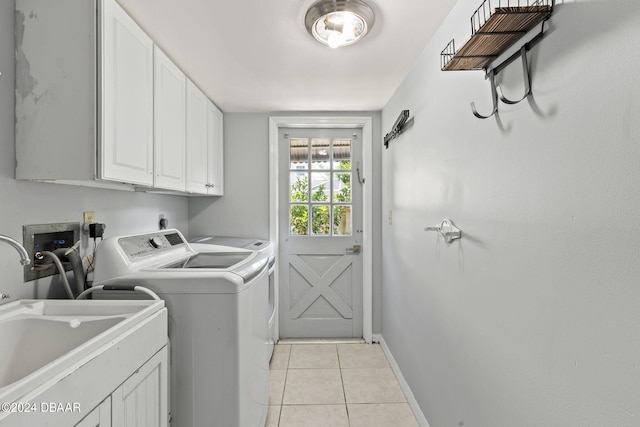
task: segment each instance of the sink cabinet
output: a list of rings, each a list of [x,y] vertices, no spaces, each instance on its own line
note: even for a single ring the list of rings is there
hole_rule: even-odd
[[[127,426],[144,427],[159,427],[168,425],[167,406],[168,397],[167,392],[167,351],[166,347],[141,367],[118,388],[87,415],[76,427],[123,427]]]
[[[75,425],[75,427],[112,427],[111,414],[111,396],[109,396],[97,407],[92,410],[82,421]]]
[[[88,427],[104,426],[167,427],[169,415],[168,378],[168,322],[167,309],[163,308],[109,341],[101,347],[88,354],[74,365],[67,368],[33,389],[25,392],[14,402],[28,403],[29,411],[0,412],[0,427],[30,427],[38,425],[54,427],[67,427],[71,426]]]

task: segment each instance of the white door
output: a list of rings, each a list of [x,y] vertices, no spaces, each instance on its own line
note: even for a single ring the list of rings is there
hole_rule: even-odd
[[[153,42],[114,0],[102,1],[101,62],[102,101],[101,146],[101,179],[152,186],[153,182]]]
[[[280,170],[279,174],[280,198],[280,326],[280,338],[303,337],[328,338],[335,337],[362,337],[362,188],[359,182],[359,168],[362,149],[362,129],[313,129],[279,128]]]
[[[185,107],[186,81],[185,74],[156,46],[154,52],[154,187],[180,191],[185,191],[185,170],[186,136],[185,129],[186,111]]]

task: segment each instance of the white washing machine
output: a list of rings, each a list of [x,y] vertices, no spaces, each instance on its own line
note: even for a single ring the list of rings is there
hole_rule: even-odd
[[[276,314],[276,294],[274,274],[276,266],[276,260],[274,246],[270,241],[253,238],[232,237],[224,236],[209,236],[207,237],[201,237],[189,238],[189,242],[194,248],[200,245],[212,245],[225,246],[246,249],[260,252],[268,256],[269,262],[269,307],[268,312],[269,334],[269,358],[272,357],[276,336],[275,324]],[[201,248],[206,251],[206,246]]]
[[[220,426],[225,427],[261,427],[265,424],[269,399],[268,256],[258,251],[214,245],[197,245],[197,249],[191,246],[178,230],[164,230],[157,232],[104,239],[97,249],[93,284],[118,287],[139,285],[151,289],[164,300],[168,309],[171,363],[170,406],[172,427]],[[125,292],[112,291],[110,297],[127,297]]]

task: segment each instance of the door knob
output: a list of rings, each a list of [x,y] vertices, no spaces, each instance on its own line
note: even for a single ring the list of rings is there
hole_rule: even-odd
[[[361,251],[361,245],[353,245],[352,247],[346,248],[345,253],[348,254],[359,254]]]

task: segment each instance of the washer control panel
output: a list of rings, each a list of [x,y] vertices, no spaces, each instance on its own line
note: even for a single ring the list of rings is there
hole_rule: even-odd
[[[159,232],[140,235],[123,237],[118,240],[119,245],[127,256],[131,259],[158,253],[174,249],[178,247],[186,245],[186,241],[177,230],[164,230]]]

